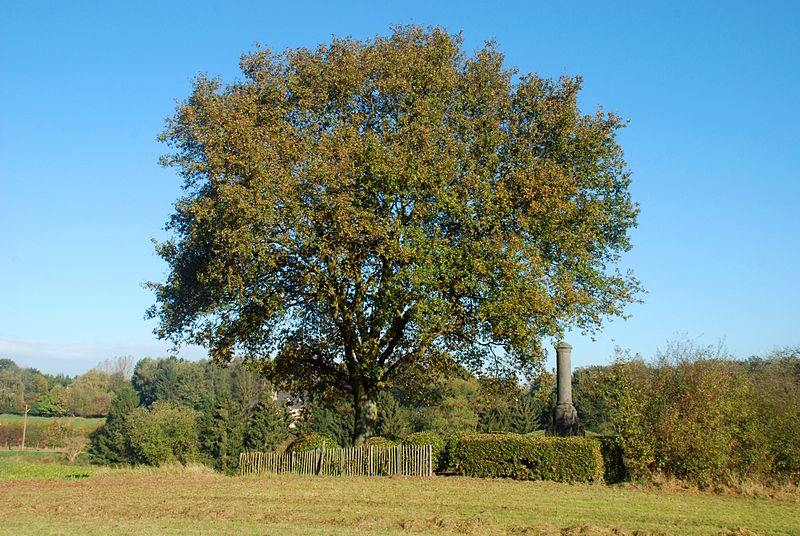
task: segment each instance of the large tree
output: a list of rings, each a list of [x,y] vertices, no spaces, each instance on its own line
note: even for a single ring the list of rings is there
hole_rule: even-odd
[[[161,138],[174,150],[161,161],[184,177],[184,191],[167,226],[173,237],[156,248],[170,268],[165,283],[152,283],[157,303],[148,313],[159,320],[158,336],[208,346],[214,359],[225,363],[238,354],[261,363],[263,372],[298,391],[333,390],[351,395],[355,411],[354,441],[361,444],[375,426],[377,393],[407,368],[423,371],[455,359],[476,369],[491,366],[522,370],[542,362],[543,342],[575,327],[591,332],[637,297],[638,281],[615,268],[621,253],[630,248],[629,235],[638,211],[629,194],[629,172],[615,136],[624,121],[610,113],[581,114],[577,104],[581,78],[546,79],[509,70],[492,42],[468,57],[459,38],[441,30],[404,26],[371,40],[336,39],[314,50],[294,49],[276,53],[261,48],[241,58],[242,80],[229,84],[200,75],[191,94],[168,121]]]

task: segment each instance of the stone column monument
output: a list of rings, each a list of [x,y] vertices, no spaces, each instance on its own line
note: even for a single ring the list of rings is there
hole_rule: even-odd
[[[572,346],[567,343],[562,341],[556,346],[557,358],[557,403],[554,410],[553,421],[553,434],[559,436],[571,436],[579,434],[578,417],[577,412],[572,402],[571,379],[571,356]]]

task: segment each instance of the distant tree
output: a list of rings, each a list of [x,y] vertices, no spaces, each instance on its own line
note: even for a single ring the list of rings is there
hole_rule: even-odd
[[[470,431],[476,430],[479,419],[476,409],[480,388],[479,382],[473,376],[462,374],[457,376],[446,376],[439,379],[435,385],[433,393],[427,393],[428,399],[426,403],[419,406],[413,414],[413,427],[415,431],[432,431],[443,437],[447,437],[457,432]]]
[[[544,79],[503,67],[504,58],[492,42],[467,58],[460,36],[406,25],[371,41],[337,39],[314,50],[257,51],[242,58],[243,81],[226,86],[216,79],[197,77],[192,94],[169,121],[161,139],[176,150],[162,160],[184,177],[185,192],[167,226],[175,235],[156,249],[170,267],[166,283],[151,283],[157,302],[148,315],[159,319],[158,336],[209,346],[213,358],[224,363],[238,353],[263,362],[263,373],[301,393],[337,388],[352,399],[355,443],[361,443],[375,430],[378,392],[392,384],[403,368],[421,363],[436,368],[438,356],[451,356],[477,370],[484,366],[530,370],[541,364],[544,339],[560,337],[569,327],[591,332],[637,297],[638,281],[612,268],[630,245],[628,231],[635,226],[638,209],[629,196],[630,177],[615,135],[625,122],[611,113],[583,114],[577,106],[581,78]]]
[[[96,370],[104,373],[110,378],[113,388],[118,388],[130,381],[133,371],[134,362],[133,357],[129,355],[118,356],[111,359],[107,359],[97,365]]]
[[[143,405],[149,406],[158,401],[164,401],[178,404],[197,409],[203,402],[208,384],[205,377],[205,363],[193,362],[172,357],[165,359],[158,359],[146,358],[139,361],[134,368],[131,382],[139,394]],[[229,384],[225,387],[229,392]]]
[[[533,397],[527,396],[520,396],[513,408],[510,421],[510,426],[509,431],[524,434],[542,429],[540,425],[542,408]]]
[[[24,401],[25,387],[22,378],[22,371],[11,359],[0,359],[0,412],[7,413],[17,413],[21,407],[24,412]]]
[[[533,378],[528,387],[529,393],[533,404],[540,416],[538,429],[546,430],[551,428],[553,411],[556,404],[556,377],[554,372],[543,370]]]
[[[231,396],[243,409],[248,410],[256,405],[260,400],[271,397],[273,393],[272,385],[261,376],[258,372],[253,370],[245,363],[240,360],[235,360],[230,368],[231,388]]]
[[[38,397],[35,404],[32,409],[32,413],[43,416],[63,416],[69,414],[69,390],[64,387],[59,383],[55,383],[47,394]]]
[[[67,408],[70,413],[77,416],[92,417],[104,416],[107,412],[113,393],[111,387],[111,380],[108,375],[98,370],[93,369],[75,379],[68,391]]]

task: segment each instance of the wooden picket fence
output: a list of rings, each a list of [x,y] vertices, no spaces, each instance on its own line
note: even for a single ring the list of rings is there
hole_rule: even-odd
[[[288,452],[282,453],[249,451],[241,453],[239,459],[240,475],[257,475],[291,473],[305,475],[366,476],[395,476],[428,477],[433,475],[433,457],[431,445],[414,446],[410,445],[399,445],[392,447],[360,447],[327,449],[323,448],[304,452]]]

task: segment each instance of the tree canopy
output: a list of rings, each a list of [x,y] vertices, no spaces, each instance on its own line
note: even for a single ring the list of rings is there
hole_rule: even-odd
[[[464,53],[461,38],[438,28],[403,26],[371,40],[337,39],[316,49],[257,50],[241,57],[242,80],[230,83],[198,75],[191,94],[168,121],[161,138],[173,151],[161,159],[183,176],[184,190],[167,225],[173,237],[156,248],[169,267],[165,283],[150,283],[157,301],[148,314],[159,320],[158,336],[208,346],[214,359],[225,362],[237,355],[261,362],[264,374],[299,391],[339,390],[354,397],[356,442],[366,440],[375,425],[377,393],[410,367],[423,371],[457,361],[475,370],[486,366],[524,370],[541,363],[544,342],[574,327],[593,332],[637,297],[639,285],[634,277],[615,268],[621,253],[630,248],[629,234],[639,212],[629,193],[630,175],[615,137],[624,122],[614,113],[582,114],[577,103],[581,78],[547,79],[505,68],[503,56],[491,41],[471,56]]]

